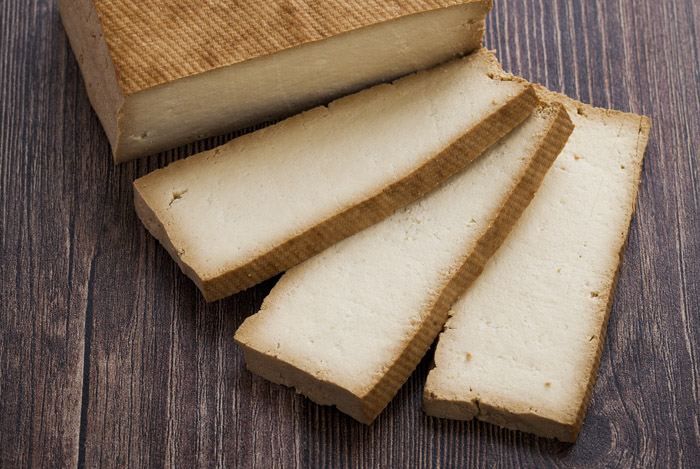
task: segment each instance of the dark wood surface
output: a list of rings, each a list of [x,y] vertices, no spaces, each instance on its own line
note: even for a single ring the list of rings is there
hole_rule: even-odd
[[[575,445],[567,445],[477,422],[466,423],[428,418],[420,412],[421,391],[430,359],[429,355],[374,424],[367,428],[331,408],[319,407],[289,389],[273,385],[247,372],[232,335],[246,316],[256,311],[274,280],[220,302],[208,305],[165,252],[140,224],[132,208],[132,180],[176,158],[226,141],[218,138],[117,167],[111,162],[107,140],[91,107],[52,0],[2,0],[0,10],[0,466],[5,467],[286,467],[635,467],[700,467],[700,197],[699,193],[700,89],[700,3],[693,0],[497,0],[487,23],[487,46],[496,49],[506,69],[595,105],[646,114],[653,124],[640,191],[599,375],[582,434]]]

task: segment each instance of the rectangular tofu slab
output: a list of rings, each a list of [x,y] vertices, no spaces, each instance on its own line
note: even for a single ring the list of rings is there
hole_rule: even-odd
[[[650,125],[648,118],[591,107],[542,89],[537,92],[543,100],[564,102],[576,128],[531,204],[505,243],[489,262],[483,273],[452,308],[451,317],[440,337],[435,355],[435,366],[429,374],[424,392],[423,410],[431,416],[467,420],[473,418],[567,442],[575,441],[581,428],[598,370],[618,273],[635,202]]]
[[[538,109],[523,123],[471,164],[423,198],[399,210],[383,221],[341,242],[286,273],[265,300],[259,312],[246,320],[236,333],[235,340],[243,349],[248,369],[276,383],[292,386],[319,404],[331,404],[361,422],[369,424],[386,406],[413,371],[443,326],[450,306],[481,271],[485,262],[503,241],[532,197],[572,130],[571,122],[562,106],[553,105]]]
[[[86,84],[88,94],[109,139],[116,163],[168,149],[208,136],[226,133],[258,122],[288,116],[374,84],[424,69],[480,48],[486,15],[491,8],[491,0],[405,0],[398,2],[291,0],[261,0],[245,1],[223,0],[59,0],[59,11]]]
[[[134,182],[136,211],[147,228],[162,243],[210,302],[236,293],[292,267],[338,241],[386,217],[397,208],[420,197],[476,157],[530,114],[538,102],[533,88],[504,73],[492,53],[482,50],[462,59],[351,95],[235,140],[213,150],[181,160],[141,178]]]

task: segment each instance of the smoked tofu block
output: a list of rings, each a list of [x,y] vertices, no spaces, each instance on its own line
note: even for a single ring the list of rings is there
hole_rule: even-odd
[[[148,0],[58,0],[59,11],[86,84],[89,97],[111,144],[116,163],[169,149],[182,144],[271,119],[285,117],[377,83],[430,67],[480,48],[485,18],[492,5],[491,0],[405,0],[392,2],[297,0]]]
[[[399,210],[383,221],[341,242],[286,273],[264,301],[260,311],[246,320],[235,334],[235,340],[242,347],[248,369],[276,383],[292,386],[317,403],[332,405],[361,422],[369,424],[386,406],[413,371],[442,328],[451,305],[480,273],[485,263],[503,241],[532,197],[572,130],[571,121],[561,105],[538,108],[528,119],[475,161],[423,198]]]
[[[533,112],[538,100],[532,87],[503,72],[492,53],[482,50],[462,59],[351,95],[229,142],[221,147],[178,161],[134,182],[136,211],[147,228],[161,242],[210,302],[254,285],[296,265],[324,249],[374,223],[422,195],[466,165]]]
[[[423,409],[428,415],[463,420],[477,419],[567,442],[575,441],[581,428],[597,374],[620,265],[633,212],[650,125],[646,117],[595,108],[541,89],[537,92],[544,101],[563,101],[576,127],[563,151],[546,177],[533,201],[505,243],[488,263],[483,273],[452,308],[451,317],[440,337],[434,359],[435,365],[428,376],[423,399]]]

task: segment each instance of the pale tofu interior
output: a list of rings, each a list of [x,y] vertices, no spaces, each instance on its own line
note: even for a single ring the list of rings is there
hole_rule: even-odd
[[[128,96],[119,112],[119,133],[114,156],[118,162],[160,151],[191,141],[237,129],[251,124],[289,115],[377,83],[430,67],[478,48],[481,44],[486,8],[482,2],[444,8],[412,15],[371,26],[248,61],[154,87]]]
[[[335,384],[360,397],[368,393],[394,363],[412,338],[416,336],[438,296],[475,248],[477,242],[491,226],[510,193],[524,174],[538,140],[552,120],[534,114],[471,164],[423,198],[399,210],[383,221],[337,244],[286,273],[265,300],[259,313],[247,319],[236,334],[236,340],[245,347],[273,357],[321,380]],[[339,405],[332,397],[326,403],[311,386],[304,388],[302,380],[288,374],[271,379],[293,386],[321,403]],[[256,365],[245,357],[249,367]]]
[[[575,125],[575,130],[529,207],[504,244],[488,263],[484,272],[453,307],[453,314],[439,340],[435,356],[435,367],[428,376],[424,399],[426,412],[432,415],[465,419],[476,417],[504,425],[570,441],[574,425],[584,404],[589,379],[595,371],[596,357],[606,319],[609,296],[633,210],[641,167],[640,138],[640,117],[569,104],[569,112]],[[562,426],[528,422],[528,416],[539,417]],[[568,436],[560,429],[569,426]]]
[[[171,164],[136,181],[136,190],[156,216],[182,262],[205,280],[242,265],[338,213],[378,194],[389,185],[406,177],[526,88],[522,83],[499,79],[500,68],[491,54],[483,51],[433,69],[364,91],[294,117],[273,126],[234,140],[224,146]]]

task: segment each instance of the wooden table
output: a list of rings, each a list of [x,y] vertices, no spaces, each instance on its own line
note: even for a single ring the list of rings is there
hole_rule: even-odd
[[[117,167],[112,164],[107,141],[92,108],[52,0],[3,0],[0,4],[0,273],[0,467],[72,467],[222,466],[255,467],[445,467],[458,466],[671,467],[700,465],[700,201],[699,189],[700,95],[700,3],[696,0],[497,0],[487,24],[487,45],[496,49],[506,69],[595,105],[646,114],[653,123],[640,192],[599,375],[582,434],[573,446],[476,422],[466,423],[428,418],[420,412],[421,391],[431,357],[427,357],[372,427],[362,426],[334,409],[318,406],[288,390],[247,373],[232,336],[245,317],[256,311],[274,280],[220,302],[206,305],[193,285],[138,221],[132,205],[132,180],[168,162],[227,140],[218,138]]]

